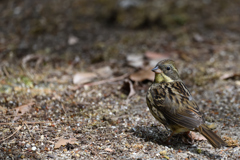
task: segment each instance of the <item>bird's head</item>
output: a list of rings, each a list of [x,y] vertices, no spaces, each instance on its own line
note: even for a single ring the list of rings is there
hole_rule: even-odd
[[[180,77],[179,76],[177,68],[176,69],[175,64],[173,60],[167,59],[165,60],[163,60],[157,63],[157,64],[152,70],[154,73],[155,71],[155,77],[154,82],[157,83],[168,82],[181,81]]]

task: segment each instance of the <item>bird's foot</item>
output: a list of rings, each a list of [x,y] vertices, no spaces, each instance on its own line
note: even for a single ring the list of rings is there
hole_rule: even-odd
[[[182,135],[182,141],[187,144],[193,144],[194,142],[194,140],[189,130],[188,132],[184,132]]]

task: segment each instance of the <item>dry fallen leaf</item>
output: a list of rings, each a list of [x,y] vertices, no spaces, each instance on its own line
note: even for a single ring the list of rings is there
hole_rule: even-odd
[[[62,137],[60,137],[60,138],[55,144],[54,148],[57,149],[55,148],[59,148],[63,145],[66,145],[68,143],[72,144],[76,143],[77,139],[74,137],[69,139],[65,139]]]
[[[145,57],[149,58],[147,59],[152,59],[156,60],[157,59],[159,61],[163,59],[171,58],[169,57],[171,56],[167,53],[163,53],[151,52],[149,51],[145,53]]]
[[[24,114],[30,111],[30,110],[35,103],[34,102],[30,102],[30,103],[20,106],[16,108],[15,109],[14,117],[13,121],[17,120],[18,119]]]
[[[108,66],[103,67],[96,70],[96,73],[103,78],[107,78],[111,77],[113,73],[112,69]]]
[[[202,141],[200,140],[206,141],[207,139],[202,135],[198,133],[194,132],[191,132],[189,133],[193,140]]]
[[[31,103],[20,106],[14,109],[16,110],[16,114],[21,114],[22,115],[27,112],[31,109],[32,105],[36,104],[32,102]]]
[[[230,72],[224,74],[219,78],[222,80],[226,80],[231,79],[236,80],[240,80],[240,73],[228,73]]]
[[[143,67],[144,64],[143,55],[137,54],[131,54],[127,55],[127,60],[129,65],[136,68],[140,68]]]
[[[112,152],[113,152],[113,150],[109,148],[106,148],[105,151]]]
[[[7,108],[5,107],[0,106],[0,112],[3,112],[1,113],[6,114],[7,110]]]
[[[137,82],[145,80],[149,80],[153,81],[154,79],[154,73],[151,71],[152,67],[146,67],[145,69],[139,70],[139,71],[134,73],[130,75],[130,79],[134,81],[139,81]]]
[[[91,81],[92,79],[97,77],[98,76],[94,73],[90,72],[79,72],[81,73],[76,73],[73,77],[73,83],[76,84],[83,84]]]
[[[240,86],[240,81],[238,80],[239,81],[235,81],[236,85]]]

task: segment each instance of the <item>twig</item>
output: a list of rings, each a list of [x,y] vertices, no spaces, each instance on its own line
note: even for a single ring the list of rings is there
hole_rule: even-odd
[[[108,79],[106,79],[95,82],[88,83],[79,85],[80,86],[75,86],[68,89],[75,90],[76,90],[82,87],[87,86],[93,86],[102,84],[107,83],[118,81],[123,79],[129,76],[129,74],[125,74],[121,76]]]
[[[4,139],[0,140],[0,142],[2,142],[10,138],[20,130],[24,125],[23,125],[17,129],[14,133]]]
[[[59,122],[49,121],[44,121],[42,122],[25,122],[23,123],[30,124],[37,124],[50,123],[54,123],[58,124],[61,123],[59,124],[69,123],[73,124],[77,122],[75,121],[63,121]],[[18,124],[22,124],[22,122],[13,123],[9,122],[10,123],[0,123],[0,125],[9,125]]]
[[[36,54],[32,54],[25,56],[22,60],[22,64],[23,68],[26,68],[26,63],[29,61],[33,60],[37,60],[35,68],[38,68],[41,63],[43,60],[43,56]]]
[[[51,121],[46,121],[42,122],[25,122],[23,123],[30,124],[34,124],[47,123],[54,123]],[[18,124],[22,124],[22,122],[13,123],[9,122],[10,123],[0,123],[0,125],[5,125]]]
[[[64,104],[61,103],[61,106],[66,116],[67,116],[67,113],[65,109]]]
[[[7,78],[10,78],[10,75],[6,68],[6,66],[2,66],[2,70],[3,74],[5,74]]]
[[[27,128],[31,137],[33,137],[28,126],[26,122],[23,123]]]

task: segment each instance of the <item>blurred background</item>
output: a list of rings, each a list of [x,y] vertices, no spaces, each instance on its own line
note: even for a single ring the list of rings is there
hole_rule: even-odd
[[[118,0],[114,1],[110,0],[82,0],[78,1],[74,0],[63,1],[55,0],[50,1],[46,0],[25,0],[21,1],[15,0],[2,0],[0,3],[0,12],[1,16],[0,43],[1,60],[5,59],[16,61],[22,58],[28,54],[40,54],[50,58],[56,56],[65,59],[72,60],[76,57],[80,58],[80,62],[89,64],[114,60],[118,62],[124,61],[126,55],[132,53],[143,54],[149,51],[164,53],[174,52],[173,56],[187,61],[195,59],[200,60],[204,60],[208,59],[214,54],[219,54],[217,45],[225,44],[226,45],[239,41],[240,10],[239,9],[240,2],[237,0],[228,1],[222,0],[217,1],[209,0],[192,1],[188,0],[177,1],[173,0]]]

